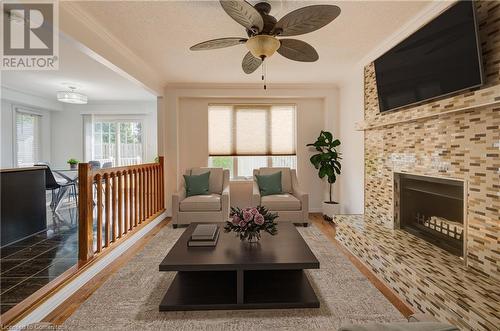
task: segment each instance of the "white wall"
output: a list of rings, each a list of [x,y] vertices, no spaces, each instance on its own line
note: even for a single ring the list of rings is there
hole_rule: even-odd
[[[84,105],[66,105],[64,112],[59,112],[53,116],[53,124],[52,143],[54,152],[52,159],[52,165],[59,167],[65,167],[67,159],[74,158],[84,161],[83,114],[112,115],[135,115],[144,116],[145,150],[145,162],[152,162],[157,155],[157,148],[156,101],[148,102],[138,102],[109,102],[95,103]]]
[[[363,121],[364,115],[363,68],[360,66],[352,71],[352,75],[340,85],[340,129],[339,134],[341,142],[340,150],[342,154],[342,173],[339,178],[340,188],[341,214],[362,214],[364,211],[364,132],[356,130],[356,123]]]
[[[334,132],[338,132],[338,91],[334,86],[294,85],[272,87],[265,92],[261,86],[223,85],[205,85],[190,87],[167,87],[165,94],[165,109],[164,128],[166,164],[166,194],[168,210],[170,214],[171,195],[182,183],[182,174],[185,169],[196,166],[206,166],[208,161],[208,146],[207,142],[208,132],[208,103],[212,102],[239,103],[268,102],[297,103],[297,120],[298,172],[299,182],[310,195],[310,201],[311,211],[321,212],[321,203],[327,193],[327,185],[318,178],[315,170],[309,163],[310,151],[305,147],[306,143],[313,142],[322,129],[328,129]],[[251,188],[249,183],[236,182],[231,184],[231,191],[233,204],[249,204]]]

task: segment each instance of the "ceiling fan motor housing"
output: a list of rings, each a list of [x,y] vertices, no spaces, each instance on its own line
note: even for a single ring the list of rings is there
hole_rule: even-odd
[[[255,33],[256,30],[248,29],[247,28],[247,33],[249,37],[251,37],[258,34],[266,34],[271,35],[275,26],[277,22],[277,19],[269,14],[271,10],[271,6],[269,3],[265,2],[259,2],[261,3],[257,3],[254,7],[259,13],[262,17],[264,24],[262,31]]]

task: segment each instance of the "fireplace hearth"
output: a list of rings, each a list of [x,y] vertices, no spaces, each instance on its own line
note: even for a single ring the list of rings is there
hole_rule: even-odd
[[[394,173],[394,187],[395,227],[404,230],[429,242],[457,256],[464,257],[465,228],[464,219],[464,182],[459,180],[400,173]]]

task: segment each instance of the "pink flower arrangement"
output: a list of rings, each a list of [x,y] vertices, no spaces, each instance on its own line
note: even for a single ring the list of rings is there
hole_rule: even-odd
[[[241,220],[238,215],[236,215],[232,217],[232,221],[234,225],[239,225],[239,224]]]
[[[249,211],[245,210],[244,212],[243,210],[243,219],[245,222],[249,222],[253,217],[254,215]]]
[[[254,220],[255,224],[259,225],[263,225],[265,221],[264,216],[259,213],[254,216]]]
[[[232,207],[230,215],[231,219],[227,222],[224,228],[226,232],[234,231],[241,240],[255,241],[259,240],[261,236],[260,231],[264,231],[274,236],[277,232],[277,224],[275,220],[278,216],[276,213],[270,213],[264,206],[257,206],[259,207],[241,209]]]

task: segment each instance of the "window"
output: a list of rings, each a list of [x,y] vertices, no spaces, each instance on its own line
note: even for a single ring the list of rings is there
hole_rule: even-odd
[[[124,166],[142,163],[144,158],[143,149],[143,125],[141,120],[125,120],[106,118],[102,118],[95,116],[89,116],[86,121],[86,160],[92,160],[99,161],[101,165],[107,162],[111,162],[113,166]]]
[[[15,114],[15,126],[16,156],[16,163],[18,167],[30,166],[39,161],[40,133],[39,126],[40,120],[40,116],[35,114],[16,111]]]
[[[230,170],[232,178],[248,178],[253,176],[253,169],[261,167],[285,167],[296,168],[295,105],[209,105],[209,165],[215,167],[222,167]]]

